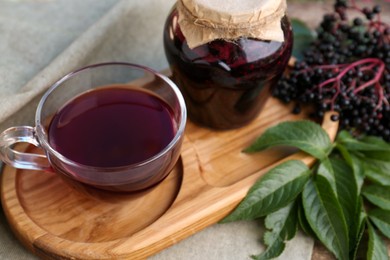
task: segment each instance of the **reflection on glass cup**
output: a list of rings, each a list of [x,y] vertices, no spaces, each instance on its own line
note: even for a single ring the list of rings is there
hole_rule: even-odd
[[[8,164],[18,169],[54,171],[72,182],[85,184],[101,189],[115,191],[138,191],[155,185],[166,177],[178,160],[186,122],[186,109],[183,97],[175,84],[165,76],[143,66],[126,63],[102,63],[83,68],[66,75],[51,86],[41,99],[36,112],[35,127],[25,126],[10,127],[0,135],[0,159]],[[27,142],[42,149],[45,155],[15,151],[13,145],[22,142]]]

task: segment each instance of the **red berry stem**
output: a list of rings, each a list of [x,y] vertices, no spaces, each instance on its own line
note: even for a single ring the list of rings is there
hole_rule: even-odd
[[[382,88],[380,85],[380,79],[382,78],[384,70],[385,70],[385,64],[382,60],[375,58],[366,58],[353,63],[349,66],[354,67],[360,65],[360,64],[369,63],[370,70],[372,70],[376,71],[375,74],[374,78],[361,85],[353,90],[354,94],[356,94],[361,91],[370,86],[375,85],[376,89],[378,87]],[[372,65],[376,66],[377,70],[373,69]]]
[[[380,82],[384,74],[386,67],[385,63],[381,60],[377,58],[366,58],[364,59],[358,60],[349,64],[343,64],[321,65],[310,67],[300,71],[299,73],[307,73],[316,69],[329,70],[338,73],[337,76],[328,79],[313,88],[314,91],[317,87],[320,93],[322,93],[323,88],[334,88],[336,91],[331,100],[331,110],[335,109],[334,108],[334,103],[336,99],[341,92],[342,78],[350,71],[355,71],[359,70],[363,72],[366,71],[374,71],[375,73],[374,77],[370,80],[356,87],[356,78],[352,81],[350,86],[346,92],[352,91],[355,95],[367,88],[373,85],[378,95],[378,104],[376,105],[376,109],[382,106],[383,102],[389,104],[388,100],[384,97],[383,87]]]

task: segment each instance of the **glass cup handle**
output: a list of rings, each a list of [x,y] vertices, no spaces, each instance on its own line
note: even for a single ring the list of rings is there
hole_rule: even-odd
[[[51,167],[47,158],[45,155],[39,154],[19,152],[19,151],[13,149],[13,145],[19,143],[28,143],[32,144],[37,147],[41,147],[35,135],[35,128],[28,126],[18,126],[9,128],[0,134],[0,159],[7,164],[19,169],[38,170],[47,170],[51,171]]]

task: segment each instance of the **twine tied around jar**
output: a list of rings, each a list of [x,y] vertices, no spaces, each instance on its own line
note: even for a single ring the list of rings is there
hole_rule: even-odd
[[[211,1],[205,0],[178,0],[177,7],[179,14],[178,22],[183,33],[186,38],[188,46],[192,49],[198,46],[212,41],[218,39],[223,39],[229,41],[234,41],[241,37],[253,38],[257,39],[284,42],[284,37],[281,25],[281,19],[285,16],[287,7],[286,0],[215,0]]]

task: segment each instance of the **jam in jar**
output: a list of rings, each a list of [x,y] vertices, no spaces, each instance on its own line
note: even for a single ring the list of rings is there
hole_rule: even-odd
[[[291,56],[293,38],[291,26],[286,14],[279,19],[281,28],[283,32],[283,41],[264,40],[247,37],[239,37],[233,40],[225,39],[216,39],[190,49],[179,23],[179,13],[176,4],[167,18],[164,29],[164,46],[167,59],[170,65],[173,79],[183,93],[186,103],[190,120],[197,124],[214,129],[231,129],[241,127],[247,124],[257,117],[267,99],[271,94],[271,90],[282,74]]]

